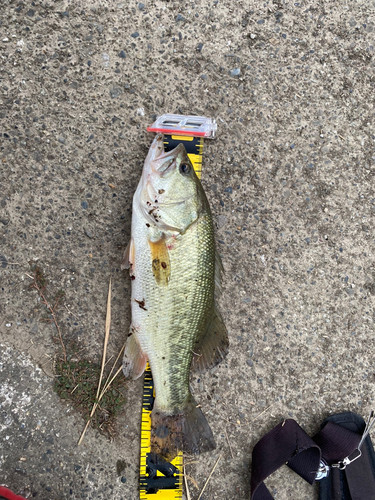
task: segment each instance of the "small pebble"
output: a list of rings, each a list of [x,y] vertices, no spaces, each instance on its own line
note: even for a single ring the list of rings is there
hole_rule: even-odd
[[[122,91],[121,87],[115,86],[117,87],[113,87],[110,91],[110,94],[111,98],[115,98],[119,97],[122,93]]]
[[[86,201],[82,201],[81,203],[81,207],[86,210],[88,207],[88,203]]]
[[[89,230],[88,229],[84,229],[84,231],[87,237],[88,236],[91,240],[94,236],[93,233]]]
[[[241,72],[240,68],[236,68],[230,71],[230,75],[233,77],[238,76],[242,73]]]
[[[178,14],[176,18],[177,23],[178,22],[181,21],[185,21],[185,17],[181,14]]]
[[[138,4],[138,9],[140,10],[144,10],[145,8],[145,4],[141,3]]]
[[[217,218],[217,224],[219,229],[221,229],[227,222],[227,217],[224,215],[219,215]]]
[[[123,483],[126,483],[127,480],[126,477],[122,476],[121,478],[121,482]]]
[[[110,59],[110,56],[106,53],[102,53],[103,66],[106,67],[108,67]]]
[[[30,333],[38,333],[38,325],[36,322],[30,330]]]
[[[126,58],[126,54],[124,50],[121,50],[118,55],[120,58],[124,58],[124,59]]]
[[[131,34],[131,37],[134,38],[138,38],[139,37],[139,33],[137,32],[135,32]]]

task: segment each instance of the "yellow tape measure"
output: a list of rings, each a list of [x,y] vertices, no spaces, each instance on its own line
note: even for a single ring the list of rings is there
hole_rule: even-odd
[[[174,149],[179,143],[183,143],[187,152],[189,158],[193,165],[195,171],[199,179],[201,178],[202,163],[203,145],[203,137],[182,136],[174,135],[170,136],[165,134],[164,139],[165,150],[168,151]]]
[[[183,487],[182,483],[183,473],[183,455],[181,451],[175,459],[170,462],[165,461],[151,453],[151,413],[153,406],[155,396],[152,375],[148,362],[147,364],[144,377],[141,431],[140,470],[140,500],[181,500]],[[181,141],[185,147],[189,158],[199,179],[201,178],[202,159],[203,147],[203,137],[180,136],[176,135],[164,135],[164,142],[165,150],[168,151],[175,148]]]
[[[182,451],[171,463],[158,459],[151,452],[151,413],[155,396],[151,371],[149,364],[147,363],[144,379],[142,412],[141,435],[140,472],[140,499],[145,500],[149,499],[180,500],[182,496],[183,458]]]

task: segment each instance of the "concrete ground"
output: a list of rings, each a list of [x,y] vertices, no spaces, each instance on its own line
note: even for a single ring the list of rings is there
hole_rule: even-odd
[[[187,468],[200,489],[190,482],[191,499],[196,499],[218,456],[223,455],[202,499],[248,499],[252,448],[259,439],[283,418],[292,417],[311,435],[327,415],[348,410],[366,416],[374,405],[374,311],[375,277],[373,224],[375,211],[374,96],[374,1],[237,1],[223,0],[161,1],[22,1],[2,0],[0,11],[0,347],[0,483],[37,500],[88,499],[138,499],[138,466],[142,381],[126,384],[127,403],[119,417],[114,441],[90,429],[82,446],[76,446],[85,421],[53,392],[54,360],[57,356],[56,329],[42,319],[45,312],[36,291],[29,289],[30,262],[43,268],[51,294],[61,289],[66,293],[57,316],[64,340],[74,338],[91,360],[101,360],[108,281],[113,276],[112,326],[109,355],[118,353],[129,328],[129,276],[120,271],[121,257],[130,235],[131,201],[152,136],[146,132],[147,125],[164,112],[215,116],[218,124],[217,140],[205,143],[202,181],[216,221],[218,246],[226,271],[221,307],[230,336],[230,352],[225,363],[201,378],[193,377],[193,390],[214,432],[218,448]],[[317,491],[285,467],[267,482],[275,499],[317,499]]]

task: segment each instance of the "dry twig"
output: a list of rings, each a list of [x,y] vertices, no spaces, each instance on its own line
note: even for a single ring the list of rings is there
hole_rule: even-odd
[[[82,443],[84,436],[96,410],[100,402],[104,395],[107,391],[112,383],[118,375],[122,370],[121,366],[111,378],[113,372],[119,358],[125,347],[125,344],[124,344],[117,357],[105,382],[101,390],[101,385],[103,377],[103,373],[106,362],[105,363],[107,349],[110,330],[111,320],[111,281],[110,279],[109,287],[107,303],[107,310],[105,326],[105,335],[104,346],[103,350],[101,371],[96,396],[96,400],[93,405],[89,418],[78,442],[78,446]]]
[[[187,496],[187,500],[191,500],[190,492],[189,489],[187,481],[187,476],[185,472],[185,466],[184,464],[183,470],[184,474],[184,478],[185,488]]]
[[[256,420],[267,411],[273,406],[274,406],[274,403],[270,405],[264,410],[256,416],[253,420],[253,422]]]
[[[105,336],[103,352],[102,359],[101,371],[97,390],[96,399],[98,399],[100,391],[102,378],[105,365],[106,355],[109,336],[110,332],[111,316],[111,278],[110,278],[108,294],[107,303],[107,308],[105,326]]]
[[[79,318],[70,310],[66,304],[65,303],[65,307],[69,314],[70,314],[77,320],[79,320]]]
[[[234,458],[232,450],[229,439],[225,428],[224,430],[226,437],[229,447],[231,454],[233,460]]]
[[[44,303],[51,313],[53,320],[54,323],[58,332],[59,338],[62,347],[64,359],[65,362],[67,359],[65,346],[63,342],[61,333],[55,314],[55,310],[57,306],[60,299],[60,297],[58,297],[53,308],[47,300],[44,294],[44,291],[45,287],[40,287],[37,282],[36,275],[33,277],[28,274],[25,273],[26,275],[27,276],[33,280],[33,282],[30,286],[31,288],[35,288],[38,292]]]
[[[219,460],[220,460],[222,455],[220,455],[217,460],[212,470],[203,487],[197,500],[201,500],[200,499],[206,487],[212,476],[214,471],[218,464]]]

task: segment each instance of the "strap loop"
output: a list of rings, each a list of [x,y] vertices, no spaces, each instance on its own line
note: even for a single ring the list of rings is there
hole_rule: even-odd
[[[320,431],[311,438],[293,419],[284,420],[267,434],[254,446],[253,453],[251,487],[251,500],[274,500],[264,483],[265,479],[283,465],[286,464],[310,484],[327,478],[332,467],[332,484],[337,482],[337,474],[333,471],[343,471],[351,464],[362,457],[361,446],[375,422],[374,413],[372,412],[365,427],[362,419],[364,430],[361,434],[328,420]],[[353,413],[339,415],[344,419],[345,415],[348,421],[354,417],[361,418]],[[351,484],[358,486],[359,482],[351,480],[349,487],[352,492]],[[370,499],[367,492],[363,500]],[[354,469],[349,474],[353,478]]]

